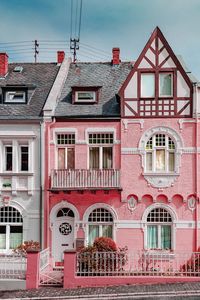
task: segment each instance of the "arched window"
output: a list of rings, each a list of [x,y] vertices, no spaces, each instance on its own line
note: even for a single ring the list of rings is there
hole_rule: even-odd
[[[23,221],[22,217],[20,213],[16,208],[10,206],[0,207],[0,250],[7,250],[16,248],[16,247],[22,243],[23,239]]]
[[[92,245],[96,237],[108,237],[113,238],[113,217],[110,211],[104,208],[95,208],[90,214],[88,218],[88,234],[89,234],[88,238],[88,242],[91,246]]]
[[[148,140],[145,147],[146,157],[146,165],[145,163],[146,168],[145,168],[147,172],[165,172],[169,173],[175,171],[175,144],[173,140],[168,135],[164,134],[155,134]]]
[[[57,218],[62,217],[68,216],[74,218],[74,212],[70,209],[65,207],[61,209],[60,209],[57,214]]]
[[[172,219],[171,215],[166,209],[159,207],[152,209],[147,216],[146,223],[147,221],[147,248],[150,249],[172,249]]]

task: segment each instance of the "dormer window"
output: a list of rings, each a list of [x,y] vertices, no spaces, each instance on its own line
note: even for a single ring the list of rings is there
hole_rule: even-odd
[[[23,104],[27,103],[28,89],[28,87],[24,86],[12,86],[6,85],[8,86],[2,87],[3,93],[3,102],[6,104]]]
[[[83,87],[78,86],[74,86],[73,88],[72,86],[72,103],[77,104],[94,104],[98,102],[99,94],[99,92],[100,86],[86,86],[88,87],[81,86]]]
[[[26,95],[25,91],[7,91],[5,94],[5,98],[4,102],[7,103],[26,103]]]
[[[75,94],[75,102],[96,102],[96,93],[93,91],[77,91]]]

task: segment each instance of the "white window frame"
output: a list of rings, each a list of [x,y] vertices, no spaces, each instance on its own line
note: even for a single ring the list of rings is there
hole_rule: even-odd
[[[160,98],[167,97],[173,97],[173,73],[171,72],[160,72],[159,75],[159,96]],[[171,75],[171,94],[169,95],[161,95],[160,79],[160,74],[161,76],[162,74],[169,75]]]
[[[157,146],[156,143],[156,136],[160,134],[160,133],[156,133],[149,138],[152,138],[152,149],[145,149],[145,172],[148,173],[171,173],[173,174],[175,172],[176,168],[176,146],[174,140],[166,134],[161,133],[161,134],[165,136],[165,146]],[[164,150],[165,156],[165,170],[156,170],[156,162],[157,160],[156,155],[156,151],[159,150]],[[169,170],[169,153],[174,153],[174,170],[172,171]],[[152,170],[147,170],[147,153],[152,153]],[[169,138],[171,139],[174,144],[175,148],[173,149],[169,149]],[[150,139],[149,139],[146,144],[147,144]]]
[[[112,168],[110,169],[114,169],[114,147],[113,149],[114,143],[114,133],[112,132],[98,132],[94,131],[96,132],[88,132],[88,164],[88,169],[90,169],[90,148],[99,148],[99,168],[97,169],[103,169],[103,148],[112,148]],[[89,142],[89,134],[94,134],[92,133],[97,134],[107,134],[109,133],[113,134],[113,143],[111,144],[100,144],[94,143],[96,144],[90,143]]]
[[[69,149],[73,148],[74,150],[74,156],[75,154],[75,148],[73,144],[71,145],[66,146],[60,145],[62,146],[58,145],[57,146],[57,152],[56,150],[57,156],[57,161],[56,166],[58,170],[58,154],[59,156],[58,152],[59,153],[58,149],[65,149],[65,169],[68,169],[68,164],[67,160],[68,154],[68,149],[71,148]]]
[[[27,92],[23,91],[19,90],[21,91],[6,91],[5,96],[5,97],[4,103],[14,103],[12,104],[19,103],[26,103],[26,93]],[[23,97],[19,99],[10,99],[9,97],[10,95],[14,95],[18,94],[18,93],[23,95]]]
[[[30,148],[28,144],[19,144],[19,150],[20,148],[19,155],[19,172],[29,172],[30,168],[30,163],[29,165],[30,159]],[[22,156],[22,147],[27,147],[28,149],[28,170],[21,170]]]
[[[13,172],[14,170],[14,163],[13,156],[14,156],[13,154],[14,148],[12,143],[5,143],[4,146],[3,154],[4,160],[3,172],[8,172],[6,173]],[[6,155],[7,155],[6,149],[7,147],[11,147],[12,149],[12,170],[6,170],[7,159]]]
[[[83,222],[85,225],[85,234],[86,238],[85,241],[85,245],[86,247],[89,243],[89,225],[109,225],[109,224],[105,222],[104,224],[96,222],[96,224],[93,222],[89,222],[88,220],[91,212],[98,208],[102,208],[108,210],[111,214],[113,218],[113,221],[111,225],[113,226],[112,229],[113,230],[112,232],[113,240],[116,241],[116,234],[117,226],[116,226],[118,218],[116,211],[110,206],[108,204],[102,203],[98,203],[93,205],[92,205],[86,209],[86,210],[83,216]]]
[[[67,160],[68,155],[67,151],[68,153],[68,148],[73,148],[74,150],[74,158],[75,156],[75,147],[77,136],[77,132],[74,132],[70,130],[67,130],[67,131],[63,129],[63,130],[58,131],[54,132],[55,136],[56,152],[55,150],[56,157],[55,162],[56,160],[56,169],[58,169],[58,157],[59,153],[58,149],[65,149],[65,169],[69,168],[68,167]],[[57,139],[59,134],[60,136],[61,134],[66,135],[70,134],[74,134],[75,136],[75,143],[73,144],[58,144]],[[75,160],[74,164],[74,166],[76,162]]]
[[[83,90],[84,91],[75,91],[75,103],[87,103],[85,102],[91,103],[96,102],[96,91],[89,91],[91,90],[87,91]],[[91,99],[79,99],[79,95],[80,93],[87,94],[87,93],[91,93],[93,96],[93,98]]]
[[[146,208],[142,217],[142,224],[144,235],[144,250],[150,250],[152,249],[148,249],[148,235],[147,231],[148,225],[169,225],[169,222],[157,223],[157,224],[153,222],[147,222],[147,218],[150,212],[154,209],[158,208],[162,208],[169,212],[169,215],[170,213],[172,219],[172,223],[170,223],[171,227],[171,248],[170,250],[174,251],[176,247],[176,224],[178,219],[177,215],[171,206],[161,203],[155,203]],[[157,249],[156,252],[156,253],[163,250]]]

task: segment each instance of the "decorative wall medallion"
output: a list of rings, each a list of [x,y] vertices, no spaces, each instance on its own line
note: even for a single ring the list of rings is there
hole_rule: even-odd
[[[195,197],[190,197],[187,202],[188,202],[188,208],[193,212],[196,208],[196,201]]]
[[[128,205],[128,208],[131,212],[132,213],[135,209],[137,205],[137,200],[134,196],[130,196],[130,198],[129,196],[127,201]]]
[[[155,187],[160,189],[165,188],[172,186],[173,186],[174,182],[175,182],[179,175],[171,175],[167,174],[165,175],[161,174],[159,175],[154,174],[150,175],[144,175],[144,177],[147,181],[152,187]]]
[[[4,195],[3,197],[2,195],[2,200],[4,205],[9,205],[10,200],[11,200],[10,196],[6,195]]]
[[[69,235],[72,231],[72,226],[68,223],[63,223],[59,226],[59,230],[62,235]]]

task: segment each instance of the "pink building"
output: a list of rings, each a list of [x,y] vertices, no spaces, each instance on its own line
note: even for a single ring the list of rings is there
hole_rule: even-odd
[[[91,244],[97,236],[113,237],[118,246],[128,246],[129,252],[140,250],[147,250],[157,254],[161,251],[173,254],[182,250],[190,252],[197,251],[199,244],[199,176],[198,159],[199,161],[198,114],[199,108],[197,80],[186,69],[183,62],[176,56],[159,29],[156,28],[135,63],[121,62],[119,48],[113,48],[113,60],[108,63],[73,63],[64,59],[59,72],[44,109],[45,126],[45,163],[44,246],[51,248],[55,265],[62,264],[64,250],[74,250],[81,244]]]

